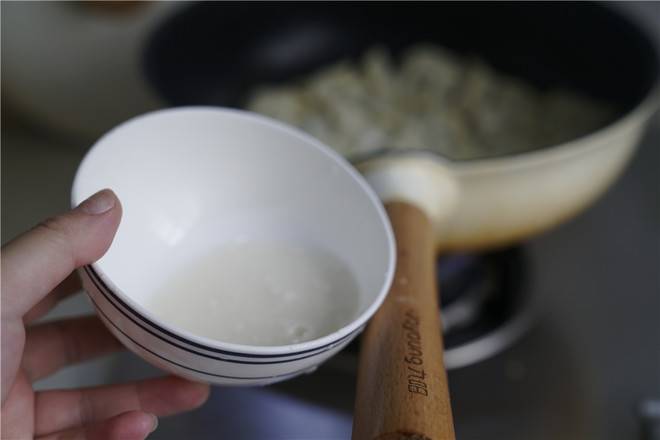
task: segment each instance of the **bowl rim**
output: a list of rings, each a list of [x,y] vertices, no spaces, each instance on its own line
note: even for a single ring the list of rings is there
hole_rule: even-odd
[[[71,190],[71,206],[75,207],[83,201],[82,182],[81,173],[88,167],[94,157],[101,154],[103,145],[108,145],[107,140],[118,132],[143,121],[179,113],[189,117],[198,114],[213,114],[224,118],[229,117],[243,119],[300,140],[316,150],[345,171],[367,197],[370,204],[375,211],[385,235],[388,259],[384,278],[378,293],[365,310],[347,324],[329,334],[307,341],[285,345],[263,346],[232,343],[217,340],[198,335],[171,325],[161,320],[127,294],[111,280],[98,261],[88,265],[101,279],[109,291],[116,295],[133,312],[181,339],[203,349],[237,355],[289,356],[307,353],[326,347],[331,348],[364,326],[382,304],[393,281],[396,264],[396,248],[394,235],[389,219],[381,201],[362,175],[341,155],[315,138],[288,124],[256,113],[238,109],[212,106],[183,106],[161,109],[139,115],[122,122],[100,137],[85,154],[76,171]]]

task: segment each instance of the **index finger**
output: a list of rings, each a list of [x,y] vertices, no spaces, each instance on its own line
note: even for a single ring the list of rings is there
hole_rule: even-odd
[[[119,201],[111,190],[101,190],[68,213],[48,220],[9,243],[2,250],[1,270],[2,316],[16,318],[21,317],[70,274],[76,268],[93,262],[100,258],[110,246],[120,221],[122,212]]]

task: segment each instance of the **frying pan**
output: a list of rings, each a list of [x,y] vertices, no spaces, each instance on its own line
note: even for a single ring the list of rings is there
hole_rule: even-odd
[[[357,163],[385,202],[397,236],[398,268],[390,295],[365,332],[361,355],[353,438],[453,438],[453,429],[439,327],[432,261],[437,251],[480,249],[507,244],[541,232],[577,214],[603,193],[622,171],[660,98],[658,83],[659,56],[652,43],[625,18],[603,6],[587,3],[332,3],[196,4],[174,15],[156,31],[145,52],[145,72],[151,84],[172,105],[208,104],[241,107],[256,85],[289,82],[341,59],[356,59],[376,43],[388,47],[395,57],[417,42],[434,42],[460,53],[484,59],[496,69],[524,79],[542,89],[559,86],[574,89],[615,106],[617,114],[610,124],[588,135],[558,145],[514,155],[486,156],[475,160],[451,161],[427,150],[402,154],[383,150]]]

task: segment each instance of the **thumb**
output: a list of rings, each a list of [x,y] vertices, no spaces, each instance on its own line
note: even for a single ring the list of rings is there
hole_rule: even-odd
[[[94,262],[106,252],[112,242],[120,221],[122,213],[121,205],[115,194],[109,188],[98,192],[67,213],[47,220],[3,247],[1,264],[2,316],[20,317],[45,296],[74,270],[80,266]]]

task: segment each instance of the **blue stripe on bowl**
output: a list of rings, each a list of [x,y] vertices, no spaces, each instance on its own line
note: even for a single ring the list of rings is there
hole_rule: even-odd
[[[179,363],[163,356],[149,349],[132,338],[114,323],[103,311],[94,300],[91,296],[90,298],[96,309],[108,323],[130,341],[137,346],[151,354],[171,364],[189,371],[191,371],[214,377],[238,380],[255,380],[276,379],[281,380],[301,374],[311,367],[307,367],[293,372],[280,375],[262,376],[247,377],[223,375],[208,372],[190,367]]]
[[[191,341],[173,333],[161,327],[137,312],[129,306],[122,300],[110,289],[90,266],[84,266],[83,268],[90,278],[92,282],[110,304],[118,311],[135,324],[147,332],[161,340],[182,350],[204,357],[222,361],[243,364],[277,364],[297,361],[318,355],[333,348],[352,336],[359,331],[359,328],[332,343],[313,349],[279,355],[265,355],[255,354],[253,355],[218,349]],[[273,358],[288,357],[285,359],[280,359],[269,361],[253,361],[227,358],[214,356],[194,350],[165,338],[153,330],[159,331],[172,338],[185,343],[209,351],[244,358]],[[132,318],[134,317],[141,321],[144,325]],[[291,356],[297,356],[303,354],[304,356],[289,358]],[[122,307],[117,306],[118,302]]]

